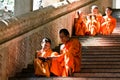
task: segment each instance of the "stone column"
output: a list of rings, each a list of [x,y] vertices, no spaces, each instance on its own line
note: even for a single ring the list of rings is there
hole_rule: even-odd
[[[113,8],[116,8],[116,0],[113,0],[113,5],[112,3]]]
[[[46,7],[53,4],[60,2],[60,0],[42,0],[42,4],[40,4],[44,7]]]
[[[15,0],[14,14],[16,16],[27,13],[27,12],[31,12],[33,7],[33,0]]]

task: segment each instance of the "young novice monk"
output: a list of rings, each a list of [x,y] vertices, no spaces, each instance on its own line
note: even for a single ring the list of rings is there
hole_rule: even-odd
[[[106,14],[103,18],[101,27],[100,32],[101,30],[101,34],[105,35],[109,35],[112,34],[113,31],[116,26],[116,19],[113,17],[112,17],[111,13],[112,15],[112,8],[108,7],[107,6],[105,13]]]
[[[85,14],[84,16],[83,12],[79,11],[76,13],[78,14],[78,18],[75,22],[75,35],[80,36],[84,36],[85,34],[86,29],[85,20]]]
[[[51,59],[49,59],[57,55],[57,53],[52,51],[51,46],[51,40],[48,38],[44,38],[41,43],[42,49],[38,51],[37,52],[36,58],[34,59],[34,63],[35,75],[38,76],[45,76],[50,77],[50,72],[49,67],[50,69]]]
[[[90,33],[88,34],[93,36],[97,34],[98,32],[99,25],[97,19],[96,20],[96,15],[89,15],[88,17],[87,15],[86,27],[87,27],[87,31],[85,31]]]

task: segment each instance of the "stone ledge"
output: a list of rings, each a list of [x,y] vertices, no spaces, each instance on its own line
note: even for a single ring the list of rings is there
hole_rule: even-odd
[[[16,17],[6,20],[0,21],[0,44],[1,44],[14,38],[24,34],[43,25],[48,23],[58,18],[74,11],[91,3],[97,0],[87,0],[89,1],[80,0],[79,2],[75,2],[71,4],[59,7],[60,8],[55,8],[52,6],[47,7],[41,10],[36,10],[36,11],[21,15],[21,16]]]

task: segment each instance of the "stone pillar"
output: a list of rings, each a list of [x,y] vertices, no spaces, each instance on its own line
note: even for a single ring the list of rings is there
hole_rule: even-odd
[[[32,11],[33,5],[33,0],[15,0],[14,14],[16,16],[27,13],[28,12]]]
[[[112,3],[113,8],[116,8],[116,0],[113,0],[113,5]]]
[[[53,4],[60,2],[60,0],[42,0],[42,4],[40,4],[44,7],[46,7]]]

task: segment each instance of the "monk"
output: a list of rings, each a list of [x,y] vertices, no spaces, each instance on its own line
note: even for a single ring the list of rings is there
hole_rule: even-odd
[[[35,75],[38,76],[43,76],[50,77],[50,72],[49,68],[50,68],[51,61],[50,57],[51,58],[58,54],[58,53],[52,51],[51,46],[50,48],[51,44],[51,40],[48,38],[44,38],[41,43],[42,49],[38,51],[37,52],[36,58],[34,59],[34,63]]]
[[[85,14],[84,16],[83,12],[79,11],[77,12],[78,18],[75,22],[75,35],[80,36],[84,36],[85,34],[86,29],[85,20],[84,22],[85,18]]]
[[[103,18],[101,13],[99,12],[98,7],[97,5],[93,5],[91,8],[91,12],[92,13],[88,14],[89,15],[87,16],[92,15],[96,17],[97,24],[96,22],[97,27],[96,25],[96,30],[93,32],[96,32],[96,34],[92,34],[90,35],[95,35],[100,33],[100,30],[102,18]],[[91,32],[91,31],[90,30],[90,32]]]
[[[66,77],[69,76],[73,76],[71,75],[75,72],[80,72],[81,66],[81,45],[78,39],[76,38],[70,38],[70,37],[69,33],[67,29],[61,29],[59,33],[60,38],[62,43],[63,43],[60,48],[60,54],[58,58],[52,60],[51,71],[52,73],[58,76]]]
[[[105,35],[109,35],[112,34],[113,31],[116,26],[116,19],[113,17],[112,17],[111,13],[112,15],[112,8],[108,7],[107,7],[105,11],[105,16],[103,18],[101,28],[101,34]]]
[[[87,27],[86,32],[90,34],[88,35],[92,35],[93,36],[97,34],[98,32],[99,26],[98,22],[96,18],[96,15],[89,15],[87,16],[86,27]]]

